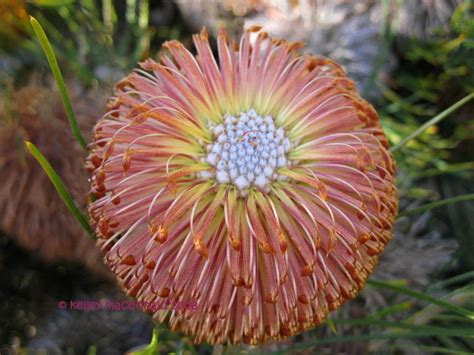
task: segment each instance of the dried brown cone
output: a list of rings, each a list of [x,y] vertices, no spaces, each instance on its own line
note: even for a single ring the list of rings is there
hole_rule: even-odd
[[[22,247],[36,254],[45,262],[73,261],[83,264],[90,269],[106,275],[99,251],[95,248],[93,239],[89,238],[70,214],[40,166],[24,149],[24,140],[34,143],[47,158],[62,179],[79,207],[85,211],[86,197],[88,189],[87,175],[83,167],[84,152],[72,137],[66,116],[58,92],[37,83],[32,83],[19,90],[1,94],[0,99],[0,182],[0,230],[16,241]],[[100,95],[82,92],[76,87],[72,94],[72,102],[81,130],[86,136],[86,141],[103,106]]]

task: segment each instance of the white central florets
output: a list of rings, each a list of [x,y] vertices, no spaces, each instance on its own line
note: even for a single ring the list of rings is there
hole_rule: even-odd
[[[291,142],[286,138],[282,128],[276,128],[271,116],[260,117],[253,109],[245,113],[241,112],[238,116],[225,115],[222,125],[210,125],[210,129],[215,137],[214,143],[207,146],[207,154],[205,161],[214,167],[213,171],[206,171],[201,173],[201,177],[206,178],[214,177],[219,184],[232,183],[243,193],[247,188],[254,186],[260,189],[267,190],[271,182],[276,179],[284,179],[276,173],[276,168],[288,166],[286,154],[291,148]]]

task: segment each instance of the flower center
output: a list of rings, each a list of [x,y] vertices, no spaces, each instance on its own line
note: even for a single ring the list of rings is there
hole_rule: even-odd
[[[223,123],[218,125],[211,125],[210,129],[215,137],[214,143],[207,146],[207,154],[205,161],[215,168],[212,172],[208,171],[201,173],[201,177],[205,178],[214,177],[219,184],[233,183],[243,194],[251,185],[264,190],[268,190],[270,182],[281,177],[275,172],[277,168],[289,165],[285,154],[291,149],[291,142],[286,138],[282,128],[276,128],[272,116],[261,117],[252,109],[245,113],[241,112],[238,116],[225,115]]]

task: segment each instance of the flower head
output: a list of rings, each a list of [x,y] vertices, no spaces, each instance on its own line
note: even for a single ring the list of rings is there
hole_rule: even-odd
[[[144,302],[171,301],[196,302],[196,308],[153,310],[154,319],[168,322],[171,328],[193,335],[196,341],[256,343],[286,337],[318,324],[333,310],[355,295],[373,269],[379,255],[390,238],[397,205],[393,162],[375,110],[357,94],[352,83],[337,64],[325,58],[299,54],[300,44],[272,39],[255,27],[243,33],[240,43],[229,42],[224,31],[219,32],[217,42],[218,60],[214,59],[205,30],[193,37],[197,55],[191,53],[178,41],[167,42],[164,46],[169,52],[157,61],[147,60],[134,72],[118,83],[109,111],[97,124],[88,166],[93,171],[91,181],[95,201],[90,204],[89,211],[106,261],[129,294]]]

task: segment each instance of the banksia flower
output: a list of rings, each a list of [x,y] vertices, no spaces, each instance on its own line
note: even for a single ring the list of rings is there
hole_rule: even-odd
[[[52,164],[61,175],[77,204],[85,208],[88,189],[87,174],[83,165],[84,154],[80,147],[72,145],[69,138],[70,129],[58,93],[40,84],[36,80],[19,90],[14,90],[11,94],[5,93],[0,96],[0,149],[1,153],[0,166],[0,230],[16,241],[22,247],[32,252],[45,262],[63,262],[67,260],[81,263],[90,269],[103,275],[109,275],[93,242],[75,222],[73,217],[66,210],[63,203],[41,168],[31,155],[27,154],[23,148],[23,141],[27,140],[32,142],[48,155]],[[85,93],[76,86],[72,97],[78,116],[79,124],[83,131],[90,131],[96,121],[95,115],[103,104],[94,91],[95,97]]]
[[[107,263],[129,295],[143,302],[195,302],[196,308],[150,310],[156,320],[169,323],[171,328],[194,336],[196,342],[220,343],[225,342],[254,344],[283,338],[317,325],[333,310],[355,295],[371,272],[390,237],[397,206],[393,162],[375,110],[357,94],[353,83],[336,63],[321,57],[299,54],[300,44],[270,38],[256,26],[245,31],[239,43],[229,42],[222,30],[217,36],[218,60],[213,57],[205,30],[193,37],[197,55],[193,55],[178,41],[166,42],[164,48],[169,52],[156,62],[150,59],[142,63],[141,67],[118,83],[107,114],[98,122],[87,166],[92,173],[89,212]]]

